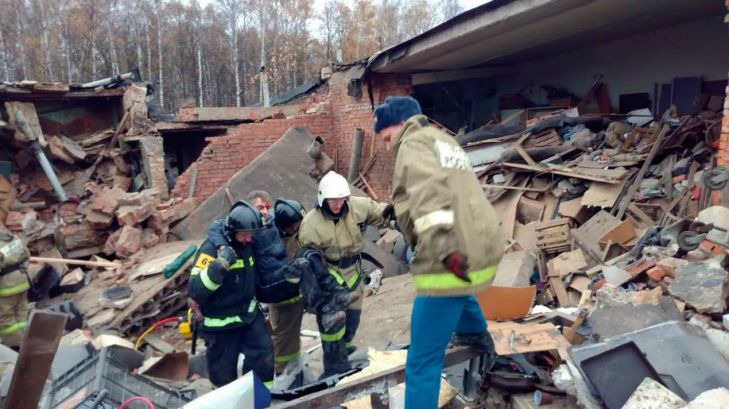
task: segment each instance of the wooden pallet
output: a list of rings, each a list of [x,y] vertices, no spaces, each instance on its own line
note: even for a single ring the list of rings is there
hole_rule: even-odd
[[[571,246],[570,242],[571,222],[569,218],[561,218],[556,220],[540,223],[535,226],[535,231],[537,239],[537,248],[545,253],[557,253],[569,250]]]

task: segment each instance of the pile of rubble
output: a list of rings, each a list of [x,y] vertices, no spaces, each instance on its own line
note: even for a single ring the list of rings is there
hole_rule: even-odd
[[[641,408],[641,397],[672,399],[678,409],[707,390],[729,387],[729,327],[727,274],[729,241],[729,208],[712,205],[712,190],[721,190],[729,178],[729,170],[714,165],[714,154],[718,147],[721,105],[706,103],[692,115],[678,116],[671,109],[658,121],[646,110],[635,111],[617,121],[601,115],[577,115],[577,109],[567,109],[532,121],[528,129],[513,135],[493,136],[504,130],[493,127],[462,136],[467,151],[488,196],[502,217],[502,228],[510,240],[490,295],[479,298],[489,319],[514,320],[522,324],[502,334],[499,325],[491,329],[497,345],[509,341],[490,379],[493,385],[519,390],[515,382],[503,381],[515,372],[528,378],[537,395],[569,393],[585,407],[618,407]],[[729,389],[711,391],[724,405],[729,404]],[[500,308],[494,298],[510,305],[510,309]],[[549,323],[542,331],[529,329]],[[557,360],[548,350],[559,350]],[[538,345],[542,339],[549,339],[548,345]]]
[[[29,297],[40,307],[56,303],[55,297],[69,298],[86,286],[109,289],[127,286],[146,250],[160,256],[154,248],[174,238],[170,233],[170,227],[191,213],[198,206],[195,198],[167,198],[167,191],[151,188],[139,144],[133,143],[141,132],[148,132],[133,115],[134,103],[115,128],[70,137],[60,133],[56,135],[43,132],[34,105],[30,103],[10,101],[0,107],[0,117],[8,119],[0,123],[0,136],[5,154],[4,169],[0,177],[0,227],[19,235],[33,255],[29,269],[33,289]],[[91,304],[82,299],[78,303],[82,314],[88,321],[93,317]],[[44,155],[50,170],[44,168],[39,155]]]

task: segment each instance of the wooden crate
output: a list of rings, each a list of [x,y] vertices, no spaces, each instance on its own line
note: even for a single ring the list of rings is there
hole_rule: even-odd
[[[537,241],[537,248],[545,253],[557,253],[570,250],[570,233],[572,226],[569,218],[561,218],[559,219],[540,223],[535,226],[535,230]]]

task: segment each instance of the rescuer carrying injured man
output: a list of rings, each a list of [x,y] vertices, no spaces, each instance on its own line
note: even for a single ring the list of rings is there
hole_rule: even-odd
[[[299,241],[305,251],[316,250],[321,254],[320,270],[326,269],[329,275],[341,286],[345,286],[350,293],[357,294],[358,300],[349,305],[346,311],[346,323],[327,329],[323,327],[319,311],[317,315],[324,358],[324,377],[344,372],[350,369],[348,356],[354,349],[352,342],[360,322],[362,303],[362,275],[361,255],[365,241],[363,233],[367,225],[382,226],[386,223],[383,213],[389,205],[376,202],[368,198],[351,196],[349,185],[344,177],[332,171],[320,180],[317,198],[317,207],[305,216],[299,232]],[[319,286],[320,291],[327,292],[326,286]],[[302,290],[306,286],[302,281]]]
[[[271,213],[270,196],[267,192],[258,190],[249,193],[248,200],[259,212],[265,222],[265,227],[254,234],[251,245],[255,261],[255,268],[258,279],[256,287],[257,301],[268,304],[268,317],[271,325],[276,375],[282,373],[287,364],[298,357],[300,350],[300,338],[301,324],[304,308],[320,315],[322,324],[325,329],[344,323],[346,319],[345,309],[351,303],[357,300],[358,294],[350,292],[336,281],[326,269],[321,267],[321,257],[318,251],[302,250],[298,241],[298,230],[305,213],[303,206],[295,200],[278,199]],[[225,238],[220,227],[224,221],[212,222],[208,231],[208,239],[217,246],[226,244]]]
[[[413,306],[411,321],[411,340],[406,363],[406,409],[437,409],[445,349],[455,332],[454,344],[473,346],[485,354],[485,370],[489,370],[495,359],[494,345],[478,302],[473,295],[484,290],[491,284],[507,242],[500,230],[496,212],[487,200],[464,151],[454,139],[429,123],[416,100],[410,97],[389,97],[376,109],[374,130],[391,146],[395,147],[396,161],[392,184],[394,211],[399,227],[410,244],[415,246],[415,255],[410,266],[417,294]]]
[[[263,228],[260,213],[245,201],[236,202],[223,222],[212,222],[213,240],[209,236],[200,247],[194,261],[188,287],[189,296],[196,302],[203,316],[200,332],[207,345],[207,359],[211,383],[218,387],[228,384],[251,369],[266,386],[271,386],[274,377],[273,344],[264,318],[255,295],[257,281],[252,243],[254,234]],[[219,237],[224,239],[221,243]]]
[[[342,324],[346,319],[345,307],[358,299],[357,294],[347,291],[346,287],[339,285],[326,269],[321,267],[321,257],[319,252],[301,248],[298,235],[299,229],[306,212],[303,206],[298,201],[279,198],[274,205],[274,221],[286,249],[286,254],[290,262],[282,277],[291,284],[296,283],[296,295],[279,303],[270,305],[269,318],[273,328],[273,339],[275,350],[276,373],[281,373],[286,365],[300,355],[300,335],[302,318],[304,309],[320,314],[323,327],[328,330],[334,326]]]

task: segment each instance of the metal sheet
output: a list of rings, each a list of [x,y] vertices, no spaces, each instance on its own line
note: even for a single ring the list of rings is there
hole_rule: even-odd
[[[713,346],[700,327],[681,321],[669,321],[613,338],[597,344],[570,348],[569,352],[578,368],[583,361],[632,340],[645,355],[650,365],[654,367],[661,378],[672,391],[680,395],[682,390],[688,400],[692,400],[706,390],[721,387],[729,387],[729,365]],[[674,390],[671,384],[679,386],[680,391]]]

